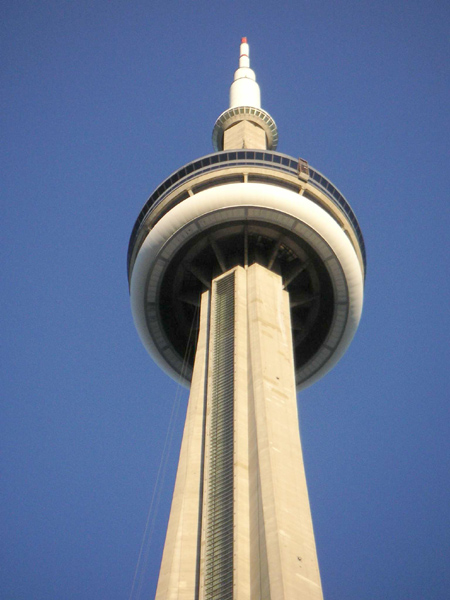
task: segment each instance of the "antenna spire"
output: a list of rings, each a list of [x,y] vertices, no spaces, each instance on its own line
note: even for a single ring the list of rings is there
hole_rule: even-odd
[[[256,81],[256,76],[254,72],[250,67],[249,49],[249,45],[247,41],[247,37],[242,37],[240,46],[239,67],[235,72],[234,79],[230,89],[230,108],[238,106],[251,106],[257,108],[261,108],[260,89]]]

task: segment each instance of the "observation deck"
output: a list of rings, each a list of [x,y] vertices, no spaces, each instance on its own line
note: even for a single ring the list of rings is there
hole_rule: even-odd
[[[190,162],[173,173],[156,188],[140,212],[133,228],[129,242],[127,260],[128,277],[130,278],[136,255],[148,231],[166,211],[158,211],[156,220],[156,213],[159,206],[165,204],[166,197],[171,196],[170,207],[189,197],[188,191],[193,187],[191,180],[214,172],[213,178],[205,177],[205,186],[209,180],[212,186],[233,182],[235,173],[250,175],[249,181],[261,181],[261,178],[254,174],[255,167],[260,174],[261,167],[270,172],[264,173],[268,182],[287,187],[298,193],[302,192],[311,200],[320,204],[326,210],[330,208],[329,203],[342,212],[347,224],[351,227],[354,240],[365,274],[366,270],[366,256],[364,240],[358,221],[350,205],[341,192],[321,173],[309,165],[306,161],[275,152],[248,150],[215,152]],[[226,171],[222,182],[217,180],[217,171]],[[333,209],[332,213],[342,226],[342,221]],[[292,176],[292,180],[279,176],[280,174]],[[194,191],[198,190],[198,182]],[[235,179],[242,182],[243,178]]]
[[[128,252],[128,273],[134,319],[144,345],[161,367],[184,384],[189,386],[195,354],[200,296],[214,277],[238,265],[246,266],[258,262],[282,276],[284,287],[290,294],[296,382],[299,390],[318,379],[336,363],[345,351],[356,330],[361,313],[366,261],[364,241],[356,216],[345,198],[329,180],[303,160],[272,151],[243,149],[217,152],[191,162],[176,171],[158,186],[140,212],[131,235]]]

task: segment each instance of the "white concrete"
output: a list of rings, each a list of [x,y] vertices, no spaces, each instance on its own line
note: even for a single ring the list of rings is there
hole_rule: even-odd
[[[258,125],[248,120],[243,120],[226,129],[224,133],[223,144],[223,150],[240,149],[266,149],[267,145],[267,140],[265,131]]]
[[[258,480],[252,489],[252,511],[258,512],[260,539],[259,547],[264,546],[264,562],[258,557],[255,561],[263,586],[252,598],[266,598],[272,600],[321,600],[322,596],[320,577],[299,434],[288,293],[283,291],[281,277],[256,264],[248,269],[247,284],[248,292],[249,398],[250,412],[254,419],[254,432],[251,442],[254,446],[257,464]]]

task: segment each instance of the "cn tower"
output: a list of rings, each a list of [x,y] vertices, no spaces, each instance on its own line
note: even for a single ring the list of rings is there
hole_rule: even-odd
[[[156,595],[156,600],[317,600],[323,597],[299,434],[296,394],[328,372],[344,354],[356,331],[362,311],[365,270],[365,244],[356,217],[343,195],[327,178],[302,159],[277,153],[278,131],[274,119],[261,107],[259,86],[250,65],[248,40],[242,37],[239,62],[230,91],[229,108],[220,115],[213,128],[213,152],[182,167],[157,186],[139,214],[129,242],[128,271],[133,317],[141,340],[153,359],[170,375],[191,389],[171,510]]]

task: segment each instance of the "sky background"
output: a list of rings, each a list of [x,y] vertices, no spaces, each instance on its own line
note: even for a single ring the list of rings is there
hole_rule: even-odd
[[[154,188],[181,165],[212,151],[211,134],[215,120],[228,106],[228,91],[237,63],[241,36],[248,36],[252,61],[262,93],[262,105],[278,122],[280,152],[306,159],[340,188],[356,212],[365,238],[368,260],[365,303],[361,325],[349,350],[335,370],[299,397],[302,440],[325,600],[447,600],[450,587],[449,243],[449,3],[444,1],[217,2],[29,1],[1,2],[1,250],[1,376],[0,600],[142,600],[154,596],[188,395],[154,365],[141,344],[131,318],[126,273],[127,244],[136,216]],[[153,495],[172,412],[173,435],[164,481]],[[152,496],[153,508],[134,588],[132,584]]]

